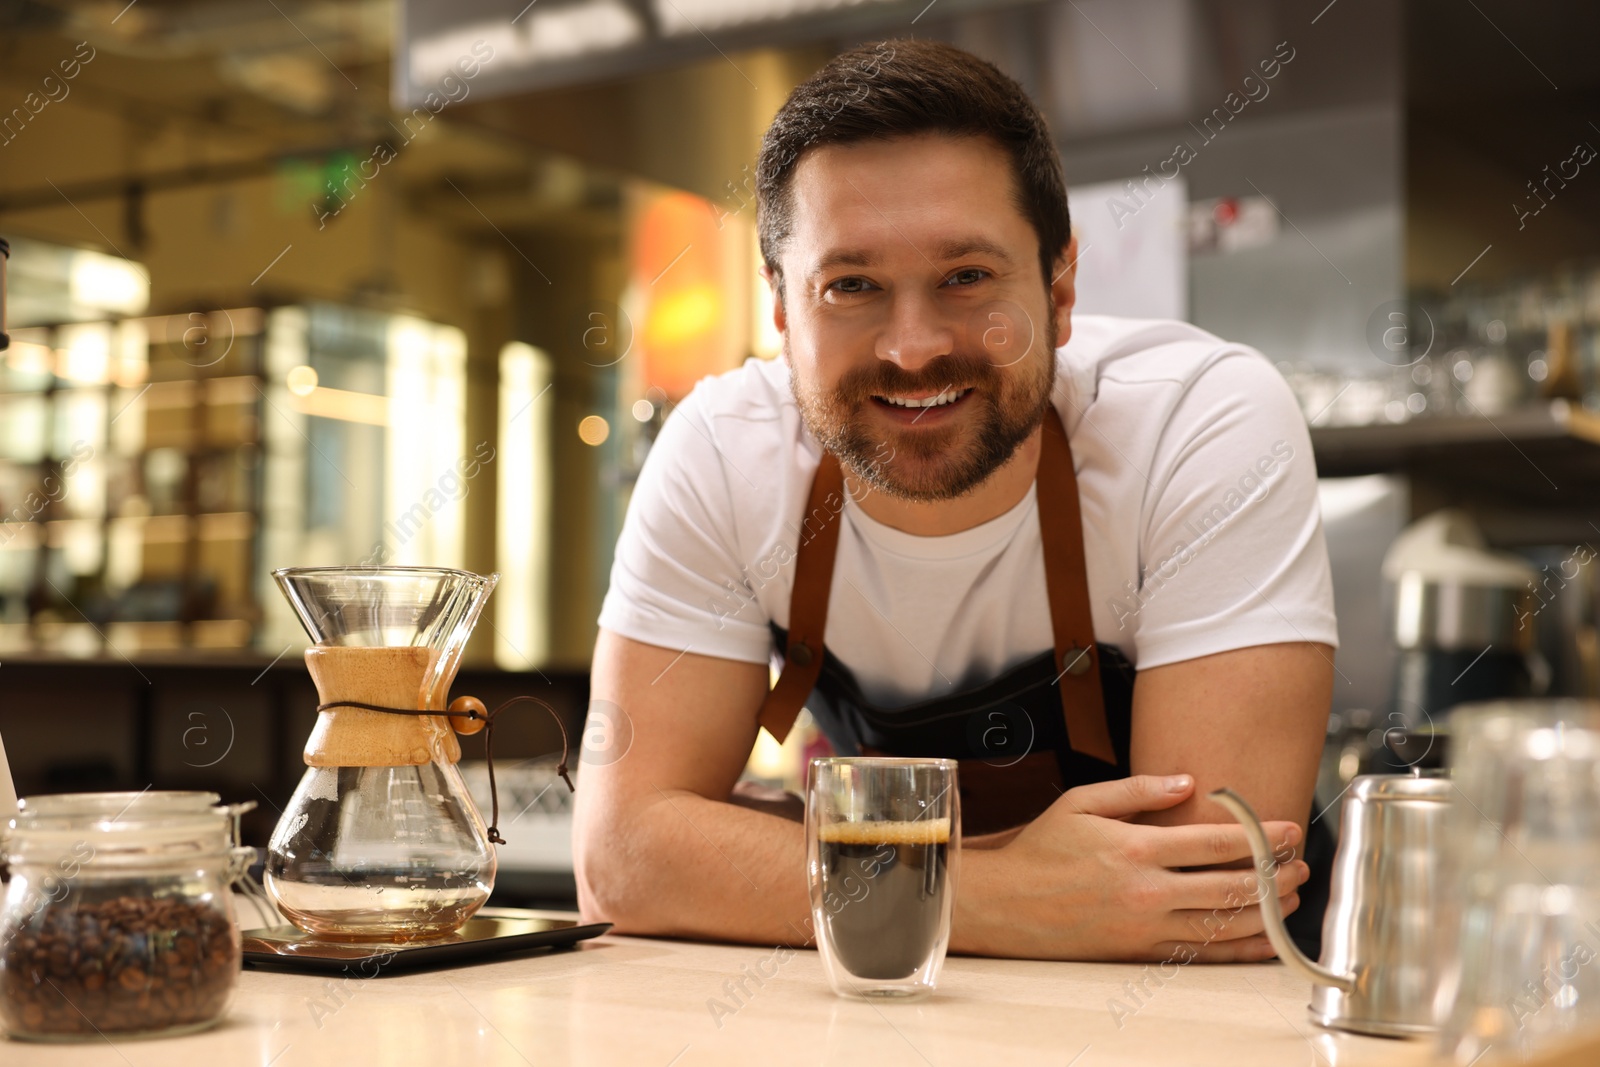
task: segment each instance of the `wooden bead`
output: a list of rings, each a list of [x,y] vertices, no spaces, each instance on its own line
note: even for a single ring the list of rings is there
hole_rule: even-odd
[[[469,718],[459,715],[452,716],[450,720],[455,731],[462,735],[470,735],[478,733],[485,727],[487,710],[483,702],[477,698],[465,695],[456,698],[449,704],[448,710],[455,713],[473,711],[479,718]]]

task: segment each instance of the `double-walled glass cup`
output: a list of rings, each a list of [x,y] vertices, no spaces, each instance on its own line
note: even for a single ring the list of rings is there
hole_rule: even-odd
[[[839,757],[811,760],[806,801],[807,869],[816,940],[831,986],[839,995],[872,998],[910,998],[928,995],[935,987],[949,941],[960,846],[960,819],[956,761],[943,759]]]
[[[1460,707],[1450,716],[1452,779],[1460,797],[1452,810],[1445,883],[1455,888],[1440,921],[1459,931],[1440,992],[1441,1055],[1456,1064],[1477,1063],[1491,1048],[1496,1056],[1521,1056],[1575,1032],[1600,1027],[1600,703],[1569,700],[1490,703]]]

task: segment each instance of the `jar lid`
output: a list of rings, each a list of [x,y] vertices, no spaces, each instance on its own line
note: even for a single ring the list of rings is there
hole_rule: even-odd
[[[153,791],[149,789],[135,792],[64,793],[24,797],[20,800],[16,820],[19,825],[59,828],[101,828],[112,830],[163,821],[226,814],[218,808],[220,796],[214,792],[194,791]]]
[[[5,843],[10,863],[51,862],[59,856],[92,848],[97,862],[114,863],[175,854],[192,856],[225,852],[230,843],[230,808],[220,804],[220,795],[206,791],[144,791],[134,792],[78,793],[22,797],[16,815],[9,820]]]

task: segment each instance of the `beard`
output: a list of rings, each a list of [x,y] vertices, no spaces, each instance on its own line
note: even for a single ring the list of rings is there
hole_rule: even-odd
[[[828,394],[791,372],[792,387],[803,419],[817,440],[853,474],[876,490],[907,501],[928,502],[952,499],[969,493],[1006,462],[1040,424],[1048,409],[1055,376],[1056,329],[1053,315],[1046,316],[1047,344],[1042,355],[1029,354],[1021,363],[1001,369],[986,353],[963,351],[937,357],[915,372],[908,372],[888,361],[875,359],[871,364],[848,372]],[[971,392],[958,402],[970,408],[946,425],[925,428],[888,426],[870,415],[876,396],[937,393],[947,388],[971,388]]]

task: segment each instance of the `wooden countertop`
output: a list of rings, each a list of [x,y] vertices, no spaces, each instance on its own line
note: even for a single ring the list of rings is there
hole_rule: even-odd
[[[1425,1064],[1430,1045],[1332,1033],[1313,1026],[1305,1016],[1309,987],[1279,964],[1188,966],[1133,998],[1124,983],[1139,983],[1142,966],[948,958],[935,996],[916,1003],[880,1004],[839,999],[829,990],[816,952],[606,936],[569,951],[391,977],[348,980],[246,969],[227,1020],[210,1031],[175,1039],[55,1045],[0,1041],[0,1062],[9,1067],[213,1067],[337,1065],[636,1065],[649,1066],[848,1064],[857,1067],[993,1064],[1192,1067],[1313,1064],[1352,1067]],[[745,979],[758,966],[772,978]],[[728,991],[743,978],[748,996]]]

